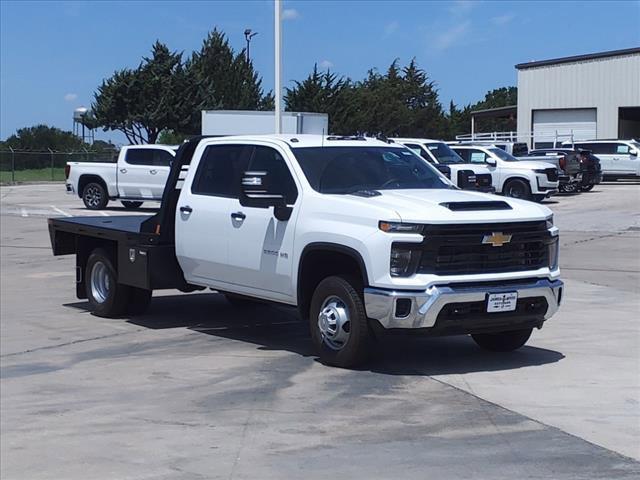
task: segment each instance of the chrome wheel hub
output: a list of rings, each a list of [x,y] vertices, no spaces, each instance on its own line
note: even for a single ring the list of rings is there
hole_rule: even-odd
[[[323,343],[333,350],[340,350],[348,341],[350,333],[350,320],[349,311],[345,303],[339,297],[331,296],[326,299],[323,303],[318,316],[318,326],[322,339]]]
[[[99,205],[101,201],[102,196],[101,191],[96,187],[92,186],[87,188],[84,195],[84,199],[88,205],[95,207]]]
[[[108,297],[111,285],[111,282],[109,272],[105,264],[101,262],[96,262],[92,268],[90,276],[90,281],[92,296],[97,303],[104,303]]]

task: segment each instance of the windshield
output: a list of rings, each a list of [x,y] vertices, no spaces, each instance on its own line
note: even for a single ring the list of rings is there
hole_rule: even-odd
[[[393,147],[312,147],[292,149],[306,177],[313,189],[321,193],[346,194],[364,190],[419,189],[446,189],[454,187],[445,178],[424,160],[408,149]]]
[[[461,164],[465,161],[447,145],[444,143],[429,143],[424,145],[437,160],[441,164]]]
[[[519,161],[519,160],[503,150],[499,148],[493,147],[494,148],[489,148],[488,150],[499,158],[504,161],[511,162],[515,162]]]

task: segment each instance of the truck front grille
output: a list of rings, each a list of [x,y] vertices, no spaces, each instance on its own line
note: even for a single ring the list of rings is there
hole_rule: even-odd
[[[549,168],[544,170],[547,177],[548,181],[553,182],[558,181],[558,173],[557,169],[553,168]]]
[[[554,240],[548,232],[545,221],[535,222],[504,223],[472,225],[426,225],[424,232],[424,240],[420,246],[420,258],[417,273],[424,273],[442,275],[500,273],[536,270],[548,266],[549,244]],[[482,241],[499,232],[504,236],[511,236],[510,241],[497,246]]]

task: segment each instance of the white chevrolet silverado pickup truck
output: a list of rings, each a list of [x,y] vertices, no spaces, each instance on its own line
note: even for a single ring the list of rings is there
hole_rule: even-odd
[[[77,195],[81,198],[88,209],[97,210],[105,208],[109,200],[120,199],[124,206],[131,209],[140,207],[144,201],[159,201],[162,197],[164,188],[177,147],[162,145],[134,145],[121,147],[116,163],[80,162],[68,162],[65,169],[67,193]]]
[[[185,292],[210,288],[226,295],[232,303],[259,300],[295,306],[310,328],[312,340],[323,363],[349,368],[365,360],[373,345],[372,338],[391,332],[433,335],[471,335],[478,345],[492,351],[511,351],[524,345],[534,328],[541,328],[561,304],[563,290],[558,263],[558,231],[549,208],[530,202],[459,190],[425,160],[398,144],[358,137],[280,136],[275,135],[192,139],[181,146],[172,165],[159,212],[153,216],[72,217],[48,219],[53,255],[76,254],[76,296],[87,299],[94,314],[104,316],[134,315],[145,311],[155,289],[178,289]]]
[[[450,147],[467,162],[487,166],[491,172],[496,192],[509,197],[531,200],[540,202],[559,191],[559,173],[557,167],[551,163],[520,160],[497,146],[459,144]]]

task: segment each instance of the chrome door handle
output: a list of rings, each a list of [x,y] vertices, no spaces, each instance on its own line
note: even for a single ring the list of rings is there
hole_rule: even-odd
[[[180,212],[188,214],[190,214],[193,210],[190,206],[186,205],[187,206],[181,206],[180,208]]]
[[[154,175],[157,174],[158,171],[154,169],[152,170],[150,170],[150,174]]]
[[[233,212],[235,213],[231,213],[231,218],[234,220],[238,221],[246,219],[246,215],[242,212]]]
[[[119,170],[121,171],[119,172],[123,173],[127,173],[127,169],[123,168]]]

